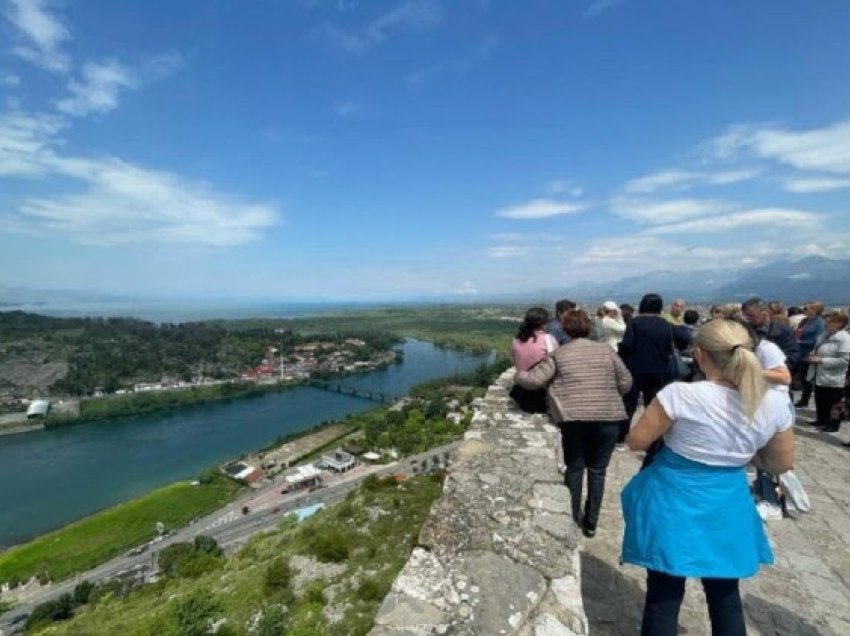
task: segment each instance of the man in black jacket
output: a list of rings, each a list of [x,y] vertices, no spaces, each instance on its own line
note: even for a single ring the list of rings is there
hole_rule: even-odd
[[[771,320],[767,303],[758,297],[752,297],[742,304],[742,315],[750,323],[760,336],[774,343],[782,350],[786,357],[786,364],[792,374],[800,362],[800,348],[792,330],[787,326]]]

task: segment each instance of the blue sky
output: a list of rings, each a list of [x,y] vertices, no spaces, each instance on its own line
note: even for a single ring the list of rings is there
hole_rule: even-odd
[[[579,280],[608,280],[655,270],[752,266],[813,253],[845,258],[850,252],[850,1],[734,0],[369,1],[96,1],[0,0],[0,284],[48,288],[79,288],[140,295],[289,299],[401,299],[437,294],[469,299],[499,292],[558,287]]]

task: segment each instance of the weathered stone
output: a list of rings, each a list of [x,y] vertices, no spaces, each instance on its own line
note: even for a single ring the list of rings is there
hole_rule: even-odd
[[[375,619],[376,625],[381,626],[412,628],[426,628],[430,630],[435,626],[446,622],[444,613],[435,606],[420,600],[402,595],[391,591],[382,604]],[[422,633],[430,633],[426,631]]]

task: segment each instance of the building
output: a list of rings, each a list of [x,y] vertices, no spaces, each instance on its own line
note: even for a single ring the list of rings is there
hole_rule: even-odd
[[[26,415],[27,419],[43,418],[47,416],[50,406],[49,400],[37,399],[32,401],[27,410]]]
[[[282,492],[291,492],[295,490],[319,485],[321,472],[311,464],[298,467],[285,476],[286,486]]]
[[[337,450],[322,456],[321,461],[326,468],[336,473],[344,473],[356,466],[356,460],[352,455],[338,448]]]

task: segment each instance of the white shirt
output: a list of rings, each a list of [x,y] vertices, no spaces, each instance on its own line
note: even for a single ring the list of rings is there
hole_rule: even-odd
[[[786,357],[783,351],[774,343],[766,339],[762,339],[756,348],[755,353],[759,361],[764,369],[768,370],[777,368],[781,366],[786,366]],[[770,383],[766,383],[769,389],[781,392],[788,396],[789,394],[789,386],[785,385]]]
[[[718,466],[743,466],[777,433],[791,428],[794,419],[793,408],[787,396],[777,391],[767,391],[752,423],[748,421],[745,409],[737,390],[706,381],[692,383],[675,382],[667,386],[657,394],[659,402],[673,424],[664,436],[664,442],[673,451],[687,458],[704,464]]]
[[[601,322],[603,333],[603,341],[608,343],[615,351],[618,349],[618,344],[622,341],[626,326],[625,322],[620,318],[614,318],[606,315],[602,318]]]

